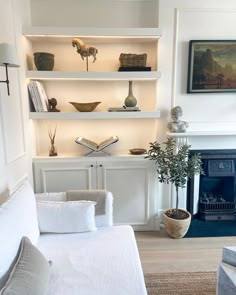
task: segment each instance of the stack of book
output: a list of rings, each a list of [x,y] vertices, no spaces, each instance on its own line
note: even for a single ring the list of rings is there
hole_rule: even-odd
[[[140,107],[128,107],[124,106],[122,107],[112,107],[108,108],[108,111],[111,112],[118,112],[133,111],[142,111],[138,108]]]
[[[42,83],[38,81],[30,81],[28,85],[29,94],[35,111],[38,112],[46,112],[49,110],[48,103],[48,98],[46,92]]]

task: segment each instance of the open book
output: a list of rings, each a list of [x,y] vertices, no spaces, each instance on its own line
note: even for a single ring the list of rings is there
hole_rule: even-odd
[[[112,144],[118,141],[120,139],[116,136],[112,136],[110,137],[99,144],[98,144],[83,137],[79,137],[74,141],[77,143],[87,147],[92,150],[97,152],[102,150]]]

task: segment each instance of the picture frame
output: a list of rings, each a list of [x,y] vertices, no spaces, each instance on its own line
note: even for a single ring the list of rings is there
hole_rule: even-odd
[[[190,40],[189,43],[188,75],[187,88],[187,93],[213,93],[232,92],[236,92],[236,40]]]

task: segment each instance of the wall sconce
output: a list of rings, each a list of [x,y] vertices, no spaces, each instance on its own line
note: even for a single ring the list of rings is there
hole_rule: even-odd
[[[9,84],[8,73],[8,67],[19,67],[18,61],[15,48],[11,45],[6,43],[0,43],[0,66],[4,66],[6,71],[6,80],[4,80],[0,81],[0,83],[6,83],[7,85],[7,90],[9,96],[10,94]]]

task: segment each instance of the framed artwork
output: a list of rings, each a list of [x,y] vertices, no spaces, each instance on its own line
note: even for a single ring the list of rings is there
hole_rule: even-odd
[[[189,43],[189,54],[188,73],[188,77],[187,92],[189,93],[232,92],[236,92],[236,40],[191,40]]]

